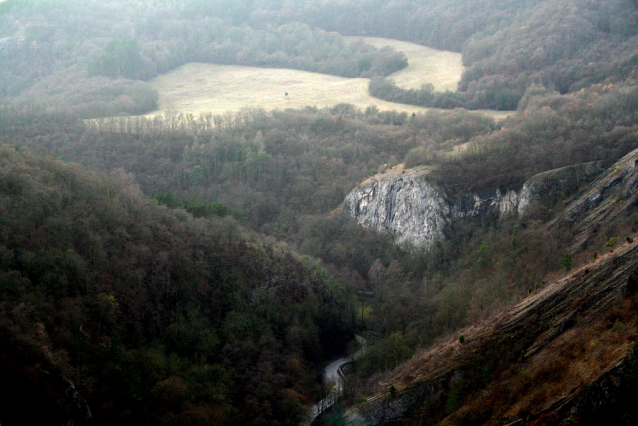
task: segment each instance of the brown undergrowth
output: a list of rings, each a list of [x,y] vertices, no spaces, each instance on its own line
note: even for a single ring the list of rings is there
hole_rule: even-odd
[[[532,357],[526,359],[523,353],[519,360],[503,371],[483,389],[475,392],[468,397],[465,405],[443,422],[443,424],[474,424],[501,425],[505,421],[528,418],[535,424],[547,424],[549,419],[543,417],[543,410],[551,411],[552,404],[569,398],[591,383],[603,373],[607,367],[622,359],[635,342],[637,325],[635,314],[635,301],[626,299],[622,304],[607,315],[592,323],[576,326],[561,335]]]
[[[636,312],[636,292],[638,288],[638,245],[632,243],[604,256],[538,291],[514,306],[480,325],[460,331],[463,336],[451,337],[436,344],[399,367],[390,375],[376,383],[377,394],[359,407],[365,418],[376,418],[376,424],[398,421],[407,425],[445,424],[452,425],[505,425],[522,418],[528,424],[557,424],[570,416],[576,420],[580,414],[576,407],[581,396],[606,374],[623,363],[632,354],[638,328]]]

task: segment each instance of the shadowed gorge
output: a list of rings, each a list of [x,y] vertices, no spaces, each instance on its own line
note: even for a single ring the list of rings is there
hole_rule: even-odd
[[[302,417],[301,406],[316,393],[311,364],[341,349],[352,333],[349,318],[345,317],[343,290],[314,259],[289,252],[242,229],[234,220],[226,218],[195,219],[183,210],[172,211],[143,196],[126,175],[105,177],[52,160],[36,159],[29,153],[5,147],[0,151],[2,216],[1,329],[3,346],[2,369],[16,376],[3,387],[2,422],[17,425],[25,419],[21,409],[24,397],[44,402],[33,421],[69,418],[79,422],[91,418],[142,422],[203,417],[215,422],[246,424],[285,416],[293,424]],[[72,380],[81,397],[69,398],[67,380]],[[256,384],[273,386],[260,390]]]

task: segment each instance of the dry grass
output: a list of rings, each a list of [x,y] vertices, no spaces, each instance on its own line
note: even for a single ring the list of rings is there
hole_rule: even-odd
[[[500,413],[498,417],[519,418],[547,407],[560,398],[567,398],[594,381],[608,368],[621,362],[636,337],[636,323],[632,313],[636,311],[632,302],[627,299],[622,307],[612,311],[625,321],[612,328],[608,326],[606,319],[570,330],[561,336],[523,365],[517,374],[513,374],[508,379],[487,388],[488,394],[496,394],[499,388],[507,387],[511,405]],[[624,315],[620,311],[626,307],[628,314]]]
[[[228,111],[237,111],[244,107],[260,107],[267,110],[291,108],[302,108],[306,106],[328,107],[340,103],[351,103],[362,109],[374,104],[381,110],[398,110],[412,112],[424,112],[426,108],[410,106],[383,101],[370,97],[367,92],[368,79],[359,78],[353,79],[288,69],[274,69],[240,66],[197,63],[189,63],[152,80],[152,84],[159,92],[160,111],[154,111],[153,115],[169,110],[198,114],[202,112],[222,113]]]
[[[322,107],[332,106],[342,102],[353,104],[360,108],[375,104],[380,110],[425,111],[425,108],[412,107],[374,99],[368,95],[368,80],[363,78],[348,78],[288,69],[247,67],[235,65],[222,65],[191,63],[182,66],[169,73],[159,76],[152,80],[152,84],[160,93],[160,113],[167,110],[174,110],[196,114],[203,112],[222,113],[229,111],[237,111],[243,107],[262,108],[267,110],[291,108],[302,108],[308,105]]]
[[[416,89],[420,88],[422,84],[431,83],[437,91],[456,91],[459,82],[464,69],[460,53],[438,50],[413,43],[390,39],[373,37],[345,37],[350,41],[362,40],[378,48],[389,46],[404,53],[408,59],[408,66],[404,69],[387,76],[394,80],[399,87],[408,89],[412,88]]]
[[[189,63],[152,80],[151,84],[158,90],[160,108],[148,115],[158,115],[170,110],[197,115],[204,112],[219,114],[229,111],[237,111],[244,107],[263,108],[267,110],[292,108],[296,109],[308,106],[329,107],[339,103],[350,103],[361,109],[374,105],[382,111],[393,110],[411,112],[426,112],[427,108],[383,101],[372,97],[368,93],[368,79],[340,77],[289,69],[275,69],[228,65]],[[401,87],[419,87],[425,83],[433,83],[438,90],[455,89],[461,73],[460,54],[439,51],[410,43],[378,38],[364,38],[368,42],[377,45],[390,45],[405,52],[411,64],[405,69],[391,75]],[[511,113],[495,111],[481,111],[497,118],[504,118]]]

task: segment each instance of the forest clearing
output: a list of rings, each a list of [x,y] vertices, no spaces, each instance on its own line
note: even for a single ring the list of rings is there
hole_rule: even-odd
[[[379,37],[343,37],[348,41],[354,41],[361,40],[378,48],[389,46],[406,55],[408,59],[408,66],[387,76],[394,80],[399,87],[406,89],[418,89],[424,84],[431,83],[436,91],[456,91],[463,72],[465,68],[462,64],[462,57],[460,53],[436,49],[409,42]]]
[[[326,107],[341,103],[349,103],[361,108],[373,105],[382,110],[404,110],[410,112],[425,112],[426,108],[414,106],[409,106],[383,101],[370,97],[367,92],[368,79],[360,78],[347,78],[297,70],[197,63],[188,63],[166,74],[157,77],[150,83],[159,91],[159,110],[149,113],[149,115],[162,114],[166,111],[176,111],[195,114],[206,112],[220,114],[229,111],[237,111],[244,107],[261,108],[268,110],[292,108],[296,109],[308,106]]]
[[[329,107],[339,103],[353,104],[361,110],[373,105],[382,111],[396,110],[411,113],[425,112],[429,108],[384,101],[370,96],[368,92],[369,78],[348,78],[318,73],[290,69],[211,64],[207,63],[189,63],[157,77],[149,82],[159,93],[159,109],[146,115],[154,116],[173,111],[197,115],[206,112],[220,114],[230,111],[238,111],[245,107],[269,110],[290,108],[297,109],[308,106]],[[459,53],[438,50],[411,43],[382,38],[364,37],[364,41],[377,47],[390,46],[403,51],[408,58],[408,67],[389,76],[402,88],[417,88],[426,83],[432,83],[436,90],[455,90],[463,69]],[[504,118],[511,113],[496,111],[481,111],[496,118]]]

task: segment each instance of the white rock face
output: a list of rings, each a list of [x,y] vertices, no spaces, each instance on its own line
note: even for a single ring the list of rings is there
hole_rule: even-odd
[[[495,214],[500,217],[501,216],[516,212],[519,201],[519,197],[516,191],[508,191],[504,196],[498,189],[496,191],[479,195],[475,194],[465,194],[453,200],[448,199],[452,214],[452,219],[482,216],[488,214]]]
[[[524,184],[519,197],[518,207],[517,210],[519,215],[523,215],[527,209],[532,203],[534,195],[533,194],[532,187],[535,186],[528,181]]]
[[[344,209],[364,227],[376,232],[393,234],[396,244],[406,247],[418,247],[429,248],[436,242],[444,239],[444,230],[453,220],[491,215],[499,217],[517,212],[519,197],[515,191],[509,191],[503,196],[499,190],[481,196],[474,194],[467,194],[451,200],[440,187],[427,181],[426,177],[427,171],[424,167],[403,171],[400,167],[384,174],[368,179],[347,195],[344,202]]]
[[[397,244],[404,247],[415,247],[429,248],[436,242],[444,239],[444,231],[454,219],[475,217],[490,214],[503,215],[516,212],[518,204],[518,194],[514,191],[510,191],[503,195],[498,191],[485,196],[467,195],[451,200],[440,187],[427,181],[426,177],[427,171],[424,167],[403,171],[400,167],[384,174],[368,179],[347,195],[344,202],[344,209],[364,227],[378,233],[389,233],[393,235]]]
[[[509,214],[517,211],[518,207],[520,204],[520,199],[519,195],[516,191],[510,190],[502,197],[499,203],[499,210],[501,215]]]
[[[440,188],[429,183],[424,179],[422,170],[411,170],[404,173],[392,173],[370,179],[348,194],[344,203],[344,207],[360,224],[369,229],[382,233],[390,232],[395,236],[397,245],[405,246],[430,247],[434,242],[443,238],[443,231],[449,222],[450,210],[448,205]]]
[[[521,217],[538,210],[552,206],[574,192],[584,183],[589,181],[601,172],[600,163],[588,163],[539,173],[526,182],[519,193],[511,190],[503,194],[498,189],[480,194],[467,194],[451,197],[441,188],[427,180],[428,170],[423,167],[406,170],[399,166],[365,181],[345,197],[344,209],[364,227],[378,233],[389,233],[393,235],[397,244],[406,247],[418,247],[429,248],[436,242],[444,239],[444,230],[455,220],[477,218],[497,219],[509,215],[517,215]]]

